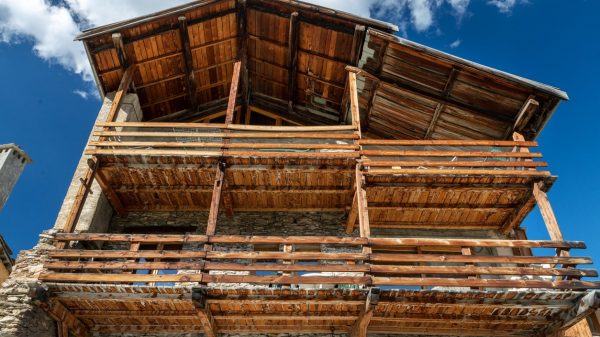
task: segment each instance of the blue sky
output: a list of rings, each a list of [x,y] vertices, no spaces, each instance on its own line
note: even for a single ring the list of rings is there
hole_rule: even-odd
[[[490,66],[562,88],[569,93],[571,100],[562,104],[539,138],[540,150],[550,164],[550,170],[559,177],[549,196],[566,239],[587,241],[589,249],[578,254],[591,256],[600,262],[600,218],[595,209],[600,191],[600,180],[595,178],[595,171],[600,162],[596,130],[600,122],[597,100],[600,74],[600,46],[598,42],[600,1],[520,0],[494,2],[479,0],[429,1],[428,14],[411,4],[414,0],[386,0],[385,4],[395,6],[396,10],[381,10],[384,0],[370,0],[371,16],[393,20],[404,28],[403,34],[412,40]],[[73,92],[77,90],[89,92],[93,86],[82,79],[81,69],[73,65],[77,49],[72,54],[53,57],[51,48],[33,53],[32,46],[40,44],[44,33],[25,27],[6,34],[6,25],[11,23],[9,8],[17,3],[12,0],[0,0],[0,143],[17,143],[33,158],[34,163],[27,167],[0,216],[0,230],[15,252],[34,246],[39,232],[52,226],[101,102],[93,97],[83,98]],[[548,239],[547,232],[536,209],[524,223],[531,239]],[[98,13],[87,13],[84,0],[68,0],[72,7],[77,2],[87,16],[87,25],[109,20]],[[72,48],[72,36],[53,34],[49,46],[58,45],[62,50]],[[318,0],[334,6],[345,3],[337,0]],[[364,10],[361,6],[351,2],[354,12]],[[50,12],[39,11],[38,20]],[[501,4],[510,4],[505,11]]]

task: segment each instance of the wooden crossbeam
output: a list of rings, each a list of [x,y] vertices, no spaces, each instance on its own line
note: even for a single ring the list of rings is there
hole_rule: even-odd
[[[362,50],[366,34],[365,35],[366,30],[364,25],[356,25],[354,31],[350,60],[350,64],[354,66],[358,66],[362,52]]]
[[[290,16],[289,22],[288,45],[288,113],[292,114],[295,98],[297,71],[298,54],[299,32],[300,21],[298,12],[293,12]]]
[[[514,123],[507,131],[504,138],[508,138],[512,132],[519,132],[523,130],[527,125],[530,120],[535,114],[536,110],[539,108],[540,104],[536,99],[535,101],[535,96],[530,95],[524,103],[520,109],[518,113]]]
[[[123,41],[121,33],[113,33],[112,36],[113,44],[117,52],[117,55],[122,69],[125,70],[129,65],[129,61],[125,50]]]
[[[185,16],[178,17],[179,25],[179,31],[181,43],[184,59],[184,63],[187,81],[187,93],[190,106],[194,112],[197,108],[197,85],[193,69],[193,63],[192,52],[190,47],[190,43],[187,24],[187,20]]]
[[[551,239],[557,241],[564,241],[563,235],[546,193],[543,190],[543,182],[536,182],[533,186],[533,195],[536,201]]]

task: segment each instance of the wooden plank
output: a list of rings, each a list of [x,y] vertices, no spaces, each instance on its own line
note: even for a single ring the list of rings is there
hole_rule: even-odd
[[[378,145],[401,146],[479,146],[502,147],[512,147],[516,146],[523,147],[537,147],[538,143],[534,141],[518,141],[496,140],[402,140],[380,139],[362,139],[358,142],[362,145]]]
[[[365,175],[438,175],[457,176],[462,175],[479,176],[477,175],[486,176],[514,176],[537,177],[549,177],[551,176],[550,172],[544,171],[526,171],[504,170],[463,169],[462,170],[442,169],[370,169],[365,172]]]
[[[50,257],[55,258],[113,258],[118,259],[122,258],[135,259],[149,259],[154,258],[171,259],[202,258],[206,257],[206,252],[192,251],[179,251],[175,250],[167,251],[147,250],[137,251],[107,250],[85,250],[67,249],[65,250],[53,250],[48,253]]]
[[[358,150],[358,146],[350,144],[325,144],[303,143],[261,143],[257,142],[249,143],[227,143],[183,142],[149,142],[127,141],[105,141],[103,142],[90,142],[89,145],[99,147],[106,147],[110,148],[119,147],[155,147],[164,148],[162,147],[173,148],[181,147],[184,148],[217,148],[221,147],[225,149],[311,149],[330,149],[353,150]]]
[[[239,0],[236,2],[237,10],[236,15],[237,27],[238,61],[241,61],[241,90],[242,102],[241,111],[246,111],[249,105],[250,91],[248,71],[248,25],[247,4],[246,0]],[[240,115],[238,112],[238,117],[242,117]]]
[[[96,282],[105,283],[112,283],[163,282],[202,282],[202,274],[172,274],[174,275],[162,274],[155,275],[149,274],[110,274],[88,273],[62,273],[44,272],[39,275],[39,280],[49,282],[75,282],[92,283]]]
[[[429,151],[407,150],[362,150],[361,155],[384,156],[399,156],[422,157],[479,157],[502,158],[540,158],[542,157],[541,153],[523,152],[494,152],[472,151]]]
[[[207,242],[208,238],[206,235],[199,235],[187,234],[183,235],[171,234],[116,234],[94,233],[56,233],[54,237],[55,241],[86,241],[129,242],[154,243],[202,243]]]
[[[245,275],[204,275],[202,282],[209,283],[242,283],[265,284],[354,284],[363,285],[370,284],[372,278],[365,276],[267,276]]]
[[[446,265],[440,266],[405,266],[383,265],[371,265],[371,273],[398,274],[409,274],[413,275],[420,274],[440,274],[463,275],[531,275],[560,276],[566,276],[597,277],[598,273],[592,269],[547,268],[531,267],[478,267],[470,265],[460,266],[450,266]],[[468,254],[462,254],[466,256],[471,256]],[[467,261],[470,259],[464,259]]]
[[[300,21],[298,12],[290,13],[288,39],[288,58],[287,62],[288,66],[288,113],[292,114],[295,100],[295,96],[297,85],[298,54],[299,32]]]
[[[187,83],[187,87],[186,89],[191,111],[195,111],[198,105],[197,96],[197,84],[194,73],[193,66],[192,52],[190,46],[190,41],[188,31],[187,20],[185,16],[178,17],[179,27],[179,34],[183,53],[184,65],[186,75]]]
[[[260,244],[329,244],[352,245],[363,245],[368,243],[367,239],[356,237],[319,236],[244,236],[222,235],[216,236],[209,236],[208,239],[210,243],[237,243]]]
[[[475,279],[453,278],[423,278],[419,277],[415,278],[407,277],[372,277],[372,285],[383,286],[434,286],[438,287],[442,286],[447,287],[482,287],[505,288],[533,288],[556,289],[600,289],[600,282],[596,281],[587,281],[571,280],[561,281],[529,280],[490,279]]]
[[[448,239],[426,238],[369,238],[369,244],[373,246],[379,246],[383,247],[388,246],[445,246],[468,247],[508,247],[531,248],[553,248],[576,249],[585,249],[586,247],[584,243],[580,241],[555,241],[533,240],[506,240],[484,239]]]
[[[104,137],[108,136],[115,137],[157,137],[161,138],[166,137],[209,137],[222,138],[226,137],[231,138],[287,138],[318,139],[356,139],[359,137],[354,134],[342,134],[320,133],[303,133],[300,135],[293,132],[298,130],[283,130],[271,133],[267,132],[258,132],[236,133],[229,134],[222,132],[151,132],[129,131],[97,131],[93,132],[93,136],[100,136]],[[276,128],[284,128],[282,127],[273,127]]]
[[[240,82],[241,61],[237,61],[234,65],[232,78],[230,87],[230,91],[228,101],[226,116],[225,121],[225,125],[227,126],[233,123],[234,118],[235,106],[239,84]]]
[[[546,167],[549,165],[545,162],[519,162],[511,161],[507,162],[501,161],[446,161],[429,161],[425,160],[405,161],[400,160],[396,161],[383,161],[366,159],[368,160],[363,160],[363,166],[370,167],[384,167],[388,166],[407,167],[422,167],[420,166],[431,167]]]
[[[237,259],[260,260],[338,260],[343,261],[364,260],[368,260],[368,254],[360,253],[333,253],[311,252],[297,252],[299,251],[288,253],[279,252],[259,251],[227,252],[217,251],[207,252],[206,259],[231,259],[233,260]]]
[[[368,211],[367,196],[366,191],[364,186],[365,182],[361,169],[360,164],[356,164],[355,177],[357,208],[358,219],[359,221],[360,237],[366,238],[370,238],[370,231],[369,216]]]
[[[535,113],[535,111],[539,108],[540,104],[533,95],[530,95],[521,108],[517,115],[517,117],[512,128],[512,131],[522,131],[523,129],[528,123]]]

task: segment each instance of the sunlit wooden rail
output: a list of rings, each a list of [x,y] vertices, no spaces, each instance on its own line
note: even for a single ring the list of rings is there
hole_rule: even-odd
[[[540,169],[548,166],[546,162],[533,160],[542,158],[542,153],[529,152],[530,148],[537,146],[537,142],[531,141],[466,140],[389,140],[361,139],[359,142],[362,148],[363,166],[367,168],[366,174],[375,175],[397,174],[412,175],[443,175],[447,174],[458,175],[530,176],[549,177],[551,173]]]
[[[591,258],[554,255],[541,256],[463,255],[455,253],[463,248],[486,248],[494,250],[500,248],[549,248],[561,251],[585,248],[585,243],[576,241],[553,241],[469,239],[317,237],[167,235],[88,234],[56,234],[56,240],[74,248],[51,250],[40,280],[50,282],[116,283],[192,282],[205,283],[245,283],[276,286],[285,285],[304,287],[308,285],[392,286],[399,287],[415,286],[442,289],[446,287],[579,289],[600,288],[600,282],[580,280],[584,277],[597,277],[596,270],[576,267],[592,263]],[[83,241],[99,249],[78,249]],[[204,244],[226,248],[204,251]],[[373,253],[365,253],[362,247],[370,247]],[[291,245],[292,249],[283,251],[282,247]],[[229,245],[235,245],[239,248],[235,252]],[[159,243],[164,249],[156,249]],[[124,246],[137,247],[130,250]],[[260,249],[255,247],[272,247]]]
[[[95,127],[102,128],[93,132],[93,136],[99,137],[99,140],[91,141],[85,153],[91,155],[150,155],[173,156],[199,156],[218,157],[225,156],[248,157],[285,157],[300,158],[304,157],[347,158],[359,157],[358,146],[355,142],[359,137],[352,125],[328,126],[262,126],[204,123],[157,123],[135,122],[98,122]]]

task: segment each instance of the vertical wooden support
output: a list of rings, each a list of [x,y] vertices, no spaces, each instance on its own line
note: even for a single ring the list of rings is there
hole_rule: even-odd
[[[357,163],[355,171],[355,182],[356,186],[357,206],[358,219],[359,223],[360,237],[369,238],[371,234],[370,227],[366,191],[364,186],[365,182],[364,177],[361,170],[361,164]],[[372,251],[371,247],[363,247],[363,253],[370,254]]]
[[[57,322],[58,328],[58,337],[69,337],[69,329],[67,325],[62,322]]]
[[[293,12],[290,16],[289,24],[288,43],[288,113],[293,113],[293,107],[295,99],[296,84],[297,72],[298,50],[299,32],[299,12]]]
[[[187,93],[191,111],[196,111],[198,106],[197,99],[197,85],[194,72],[193,65],[193,61],[189,38],[187,23],[187,20],[185,16],[178,17],[179,25],[179,31],[182,49],[184,56],[184,65],[186,74],[187,82]]]
[[[245,111],[249,104],[249,89],[248,66],[248,49],[247,12],[247,5],[246,0],[237,0],[237,10],[238,34],[238,60],[241,61],[241,77],[242,111]]]
[[[218,332],[216,323],[206,300],[206,290],[202,288],[193,288],[192,291],[192,301],[197,311],[197,316],[200,322],[203,327],[204,333],[206,337],[218,337]]]
[[[207,236],[215,235],[219,209],[224,176],[224,171],[222,165],[219,164],[216,170],[215,179],[213,187],[211,202],[208,218],[206,233]],[[205,244],[205,250],[208,251],[212,250],[212,244]]]
[[[121,217],[127,217],[127,212],[125,208],[115,192],[108,183],[108,179],[104,176],[103,172],[99,170],[96,171],[95,179],[104,194],[113,208],[116,213]],[[98,164],[98,160],[96,157],[92,157],[92,158],[88,160],[88,164],[91,169]]]
[[[348,94],[350,98],[350,105],[352,120],[352,124],[359,133],[360,136],[361,132],[360,116],[358,95],[357,88],[356,73],[351,71],[350,71],[348,75],[348,86],[349,92]]]
[[[361,309],[359,316],[355,322],[350,333],[350,337],[367,337],[367,331],[375,308],[379,300],[380,288],[371,288],[368,294],[366,299],[365,304]]]
[[[346,224],[346,234],[350,234],[354,231],[354,227],[356,222],[358,213],[357,202],[357,197],[356,188],[355,190],[350,211],[349,212]]]

